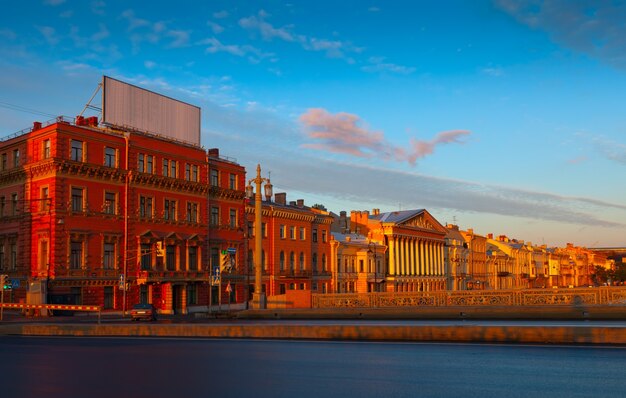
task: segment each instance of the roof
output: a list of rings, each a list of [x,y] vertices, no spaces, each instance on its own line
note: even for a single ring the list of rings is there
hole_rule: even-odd
[[[382,222],[401,223],[418,215],[424,212],[425,209],[418,209],[414,210],[410,210],[398,211],[382,213],[375,215],[370,215],[369,218],[374,220],[378,220]]]

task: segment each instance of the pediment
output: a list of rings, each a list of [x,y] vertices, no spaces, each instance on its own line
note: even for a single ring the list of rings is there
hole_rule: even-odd
[[[413,227],[423,229],[430,230],[443,233],[447,233],[447,229],[442,225],[429,213],[425,209],[423,211],[399,223],[400,226]]]

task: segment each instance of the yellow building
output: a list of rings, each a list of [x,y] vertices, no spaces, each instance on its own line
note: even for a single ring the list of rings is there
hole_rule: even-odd
[[[350,228],[353,232],[357,232],[388,248],[386,256],[387,261],[385,286],[387,291],[396,292],[425,291],[445,290],[447,286],[446,268],[444,258],[444,243],[448,230],[442,225],[427,211],[423,209],[381,213],[375,208],[371,215],[368,211],[351,211]]]

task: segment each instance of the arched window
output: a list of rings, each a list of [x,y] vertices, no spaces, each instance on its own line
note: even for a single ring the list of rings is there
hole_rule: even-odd
[[[290,252],[290,260],[289,258],[290,264],[290,269],[292,272],[295,268],[295,254],[292,250],[292,252]]]
[[[299,262],[300,270],[304,270],[305,268],[305,256],[303,252],[301,252],[299,258]]]
[[[285,270],[285,255],[284,251],[281,251],[280,254],[280,270],[283,271]]]

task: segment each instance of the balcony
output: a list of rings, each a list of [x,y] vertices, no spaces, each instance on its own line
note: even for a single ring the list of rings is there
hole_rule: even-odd
[[[282,278],[309,278],[313,275],[312,274],[310,270],[303,270],[296,269],[292,270],[282,270],[278,272],[278,276]]]

